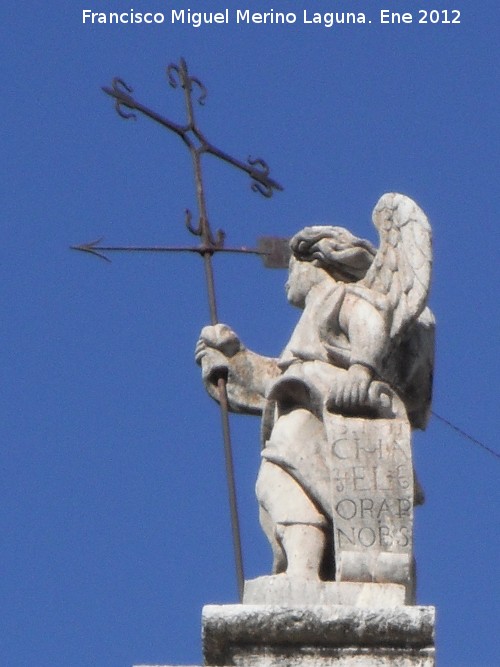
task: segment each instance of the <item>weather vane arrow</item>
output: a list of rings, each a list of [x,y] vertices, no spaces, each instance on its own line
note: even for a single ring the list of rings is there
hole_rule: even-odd
[[[136,111],[148,117],[179,136],[190,152],[193,164],[198,213],[198,222],[194,226],[191,212],[186,210],[185,223],[190,233],[200,238],[199,246],[103,246],[101,238],[86,244],[70,246],[74,249],[97,256],[109,262],[106,252],[187,252],[196,253],[203,257],[205,272],[211,323],[218,324],[212,256],[221,252],[259,255],[267,268],[287,268],[290,255],[287,239],[275,237],[261,237],[256,249],[244,247],[234,248],[224,246],[225,234],[220,230],[213,234],[208,218],[201,162],[202,154],[210,154],[246,173],[252,180],[251,189],[269,198],[283,187],[269,176],[269,166],[263,159],[249,157],[246,162],[233,157],[211,144],[200,130],[196,122],[193,104],[194,89],[198,91],[197,103],[204,105],[208,92],[199,79],[189,74],[184,58],[177,64],[170,64],[167,68],[167,79],[173,88],[181,87],[184,93],[187,122],[182,125],[169,120],[136,100],[132,95],[133,91],[121,78],[114,78],[110,87],[103,87],[104,92],[114,98],[116,111],[123,119],[137,119]],[[223,437],[237,581],[240,600],[242,599],[244,582],[243,563],[229,422],[229,410],[225,376],[217,378]]]
[[[202,255],[206,253],[224,253],[247,254],[260,256],[266,268],[287,268],[290,256],[289,239],[270,236],[258,238],[257,248],[237,247],[221,247],[213,248],[202,245],[196,246],[108,246],[100,245],[103,237],[84,244],[70,246],[71,249],[89,253],[111,263],[105,252],[188,252]]]

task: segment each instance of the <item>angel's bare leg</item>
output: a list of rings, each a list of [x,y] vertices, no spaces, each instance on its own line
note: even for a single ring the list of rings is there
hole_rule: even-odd
[[[279,466],[264,460],[261,466],[256,487],[257,496],[261,507],[260,517],[262,526],[270,542],[275,559],[275,573],[285,572],[296,577],[311,579],[318,579],[326,541],[324,532],[325,520],[300,486],[288,473]]]
[[[278,538],[275,525],[269,513],[261,506],[259,509],[259,517],[261,526],[270,544],[273,554],[273,566],[272,570],[273,574],[280,574],[285,572],[287,567],[287,561],[284,549],[282,543]]]
[[[319,573],[323,557],[326,539],[323,529],[315,525],[305,524],[293,524],[291,525],[279,525],[276,530],[281,539],[287,559],[287,565],[286,574],[298,578],[319,580]]]

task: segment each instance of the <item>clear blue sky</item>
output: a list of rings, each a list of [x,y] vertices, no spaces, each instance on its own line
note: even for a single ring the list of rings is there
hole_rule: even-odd
[[[200,615],[203,604],[237,601],[218,413],[202,386],[192,353],[200,328],[209,321],[202,267],[198,256],[114,256],[112,265],[68,250],[69,245],[104,237],[109,244],[184,244],[193,241],[183,226],[183,209],[195,206],[190,160],[180,140],[146,119],[124,122],[99,88],[118,75],[134,87],[137,98],[179,121],[183,119],[182,95],[165,84],[164,66],[183,55],[210,92],[205,107],[198,112],[199,123],[212,142],[245,160],[248,154],[265,156],[285,190],[268,201],[251,192],[247,177],[208,157],[205,162],[210,221],[227,232],[228,244],[250,245],[262,234],[290,235],[306,224],[336,223],[376,242],[370,211],[382,192],[398,190],[413,197],[431,217],[435,238],[435,267],[431,301],[438,323],[434,409],[492,447],[498,446],[499,212],[499,7],[494,0],[384,3],[380,0],[235,2],[138,0],[4,1],[0,9],[2,64],[2,281],[1,354],[0,663],[12,667],[125,667],[135,664],[200,663]],[[433,419],[427,431],[415,437],[415,461],[428,501],[417,513],[418,602],[438,607],[437,643],[440,667],[499,666],[499,461]],[[255,351],[277,356],[287,340],[298,314],[285,300],[285,272],[264,270],[256,257],[217,257],[215,265],[220,314]],[[271,555],[259,527],[253,489],[259,461],[258,419],[238,416],[232,422],[246,577],[269,573]],[[298,12],[296,25],[106,25],[82,25],[81,10],[120,11],[220,10],[226,7]],[[303,8],[313,11],[365,11],[372,24],[325,27],[301,23]],[[460,10],[460,24],[417,24],[420,9]],[[379,10],[386,8],[414,13],[412,25],[379,25]]]

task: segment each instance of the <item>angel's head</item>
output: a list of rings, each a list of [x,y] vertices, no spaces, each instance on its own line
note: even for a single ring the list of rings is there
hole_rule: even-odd
[[[299,261],[312,263],[316,266],[323,269],[335,279],[345,282],[354,282],[364,277],[376,254],[376,248],[368,241],[355,236],[345,228],[333,226],[311,226],[305,228],[292,237],[290,245],[294,257]]]
[[[290,262],[290,270],[287,285],[287,294],[289,301],[295,305],[302,307],[305,296],[313,286],[326,279],[345,282],[354,282],[364,277],[375,256],[376,250],[369,241],[358,238],[342,227],[328,226],[312,226],[305,228],[292,237],[290,244],[292,255]]]

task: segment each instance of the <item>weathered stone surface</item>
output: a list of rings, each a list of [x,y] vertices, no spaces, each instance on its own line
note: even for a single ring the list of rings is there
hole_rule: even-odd
[[[423,650],[415,652],[411,657],[407,651],[387,650],[382,652],[373,650],[362,650],[358,651],[347,649],[340,649],[338,655],[323,656],[319,655],[291,655],[287,657],[269,655],[264,658],[250,656],[242,658],[235,664],[239,667],[363,667],[435,667],[434,651],[428,651]],[[176,665],[142,665],[134,667],[204,667],[199,665],[194,666]],[[234,667],[234,665],[222,665],[217,667]]]
[[[334,545],[337,581],[397,582],[407,587],[407,603],[413,602],[413,519],[414,487],[409,422],[403,418],[368,420],[342,417],[336,414],[328,414],[324,419],[328,442],[331,447],[329,451],[330,477],[334,486],[331,492],[331,514],[334,526]]]
[[[360,650],[340,649],[334,652],[325,653],[305,651],[299,654],[282,652],[275,655],[269,653],[263,657],[247,655],[235,657],[234,661],[231,665],[217,666],[215,667],[435,667],[435,655],[424,650],[410,653],[405,651],[387,649],[383,651],[373,650]]]
[[[203,644],[206,665],[225,665],[273,667],[279,665],[303,665],[309,667],[337,665],[398,665],[430,667],[434,664],[434,609],[430,607],[400,607],[396,609],[361,609],[341,605],[334,606],[287,607],[252,605],[226,605],[222,606],[206,606],[203,611]]]
[[[409,198],[392,192],[382,197],[373,211],[373,221],[380,234],[379,250],[341,227],[307,227],[292,238],[289,276],[286,288],[288,301],[303,311],[287,345],[278,359],[264,357],[248,350],[228,326],[221,324],[203,328],[195,351],[208,392],[217,401],[217,377],[226,376],[230,410],[262,415],[263,451],[256,488],[261,524],[274,552],[273,573],[300,579],[392,583],[406,586],[406,603],[413,601],[414,579],[413,554],[413,506],[423,500],[414,480],[409,429],[424,428],[430,405],[433,358],[434,317],[426,307],[431,267],[431,232],[425,213]]]
[[[307,605],[295,606],[242,604],[244,605],[211,605],[204,607],[202,616],[204,667],[434,667],[435,661],[434,636],[435,612],[433,607],[406,606],[367,608],[345,605]],[[337,587],[377,588],[381,586],[357,584],[341,584]],[[382,588],[404,588],[393,585]],[[148,667],[175,667],[169,665]],[[277,580],[285,577],[272,577]]]
[[[263,658],[255,656],[244,657],[234,663],[240,667],[379,667],[435,667],[434,651],[421,650],[409,655],[409,651],[387,650],[382,652],[371,649],[365,650],[340,649],[337,656],[307,655],[291,655],[287,657],[267,655]],[[176,665],[141,665],[136,667],[204,667],[199,665],[194,666]],[[234,665],[222,665],[217,667],[234,667]]]
[[[427,653],[423,650],[411,656],[405,651],[389,651],[381,652],[372,650],[356,652],[346,649],[342,649],[337,656],[313,656],[309,655],[284,657],[268,655],[264,658],[256,657],[245,657],[242,662],[234,663],[241,667],[365,667],[435,667],[434,652]],[[186,667],[182,665],[144,665],[134,667]],[[215,667],[235,667],[223,665]],[[204,667],[198,665],[189,667]]]
[[[405,589],[403,585],[344,582],[323,582],[304,579],[297,579],[284,575],[274,575],[245,581],[243,600],[243,605],[268,605],[291,606],[314,605],[346,605],[354,607],[379,608],[403,606],[405,602]]]
[[[206,605],[203,610],[203,625],[206,654],[216,653],[232,642],[259,642],[271,645],[277,642],[284,645],[297,646],[315,644],[319,646],[386,646],[396,648],[423,648],[433,644],[435,615],[432,607],[406,606],[393,609],[364,609],[344,606],[314,605],[299,607],[252,605]]]

